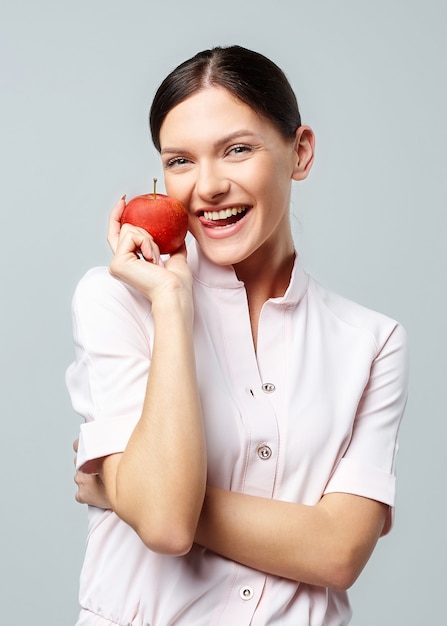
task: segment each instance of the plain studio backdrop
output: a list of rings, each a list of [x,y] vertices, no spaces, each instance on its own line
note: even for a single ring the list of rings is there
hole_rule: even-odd
[[[158,156],[150,143],[147,116],[151,99],[161,79],[177,64],[203,48],[238,43],[268,55],[284,69],[297,93],[304,122],[312,125],[317,137],[317,158],[309,179],[294,186],[292,209],[296,243],[307,269],[329,288],[400,320],[409,333],[412,359],[410,397],[400,439],[396,517],[393,533],[382,539],[351,594],[355,626],[423,626],[444,624],[446,535],[443,485],[446,473],[446,425],[443,394],[446,383],[445,293],[446,279],[446,109],[447,9],[443,0],[325,0],[152,2],[148,0],[2,1],[0,6],[1,166],[2,185],[1,290],[1,525],[2,625],[70,626],[75,623],[79,574],[86,535],[86,508],[74,502],[72,439],[76,438],[80,420],[71,407],[64,381],[65,370],[73,358],[70,303],[75,284],[90,266],[109,263],[110,255],[105,239],[108,212],[123,192],[130,196],[149,191],[153,177],[163,178]]]

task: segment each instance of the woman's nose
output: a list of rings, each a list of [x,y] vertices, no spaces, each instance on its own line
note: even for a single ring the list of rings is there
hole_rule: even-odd
[[[215,200],[229,191],[230,187],[230,182],[217,165],[207,164],[201,166],[198,174],[198,178],[196,182],[196,188],[197,192],[202,199],[210,202]]]

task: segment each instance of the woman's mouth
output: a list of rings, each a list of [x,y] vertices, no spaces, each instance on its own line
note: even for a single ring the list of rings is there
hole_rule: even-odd
[[[217,227],[224,227],[229,226],[239,221],[244,216],[248,209],[246,206],[240,206],[212,211],[204,211],[200,218],[201,224],[211,226],[214,228]]]

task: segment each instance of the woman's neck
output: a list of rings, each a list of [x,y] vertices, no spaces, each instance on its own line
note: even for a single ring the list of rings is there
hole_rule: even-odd
[[[294,247],[292,237],[289,241],[285,241],[279,246],[272,246],[264,245],[248,258],[234,266],[235,273],[240,281],[244,282],[246,290],[248,295],[256,296],[257,299],[263,297],[265,301],[271,298],[283,296],[289,284],[296,254]]]
[[[261,248],[248,259],[234,266],[237,277],[244,283],[247,295],[254,345],[256,350],[259,318],[263,304],[269,299],[283,296],[289,285],[296,254],[294,248],[292,239],[285,244],[282,249],[269,249]]]

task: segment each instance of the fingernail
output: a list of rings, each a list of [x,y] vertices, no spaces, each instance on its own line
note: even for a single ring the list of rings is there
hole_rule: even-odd
[[[121,196],[121,200],[125,201],[126,199],[126,194],[125,194]]]

